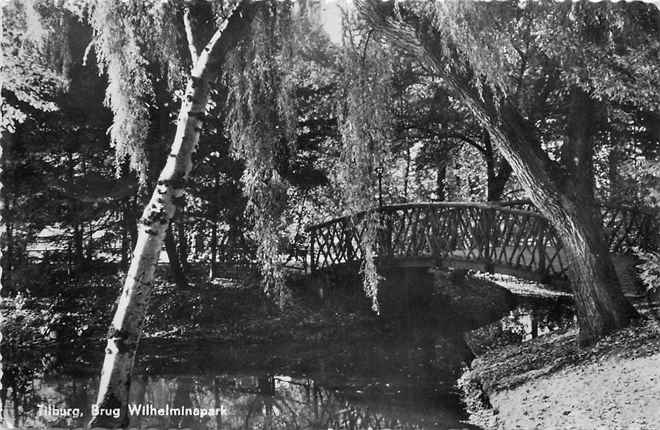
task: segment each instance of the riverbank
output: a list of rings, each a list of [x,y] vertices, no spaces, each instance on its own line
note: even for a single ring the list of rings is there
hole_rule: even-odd
[[[646,320],[606,337],[590,347],[577,348],[575,329],[557,331],[519,345],[511,345],[483,354],[474,360],[470,369],[465,372],[459,381],[472,422],[486,429],[627,429],[654,430],[660,428],[660,330],[655,322]]]
[[[280,345],[328,345],[349,344],[382,337],[386,328],[361,300],[335,300],[331,296],[322,302],[315,296],[299,290],[290,294],[284,307],[279,307],[275,301],[263,294],[257,274],[247,268],[240,273],[225,274],[209,280],[205,271],[191,269],[186,286],[177,285],[171,277],[167,267],[159,267],[144,326],[141,351],[166,351],[211,343],[217,349],[229,348],[248,351],[252,348],[273,350]],[[2,353],[4,357],[20,356],[26,351],[73,351],[84,353],[92,364],[103,352],[108,324],[112,317],[124,275],[111,266],[97,266],[70,276],[56,267],[43,270],[21,294],[0,298],[0,317],[3,321]],[[255,367],[277,367],[278,358],[274,355],[266,362],[255,363]],[[295,356],[304,356],[302,352],[294,351]]]
[[[331,380],[336,375],[368,372],[377,360],[380,368],[391,368],[393,373],[410,374],[421,381],[425,378],[421,362],[428,361],[429,345],[428,330],[425,326],[403,327],[401,321],[380,318],[370,310],[370,301],[360,288],[332,285],[332,292],[321,299],[314,290],[292,278],[287,299],[283,307],[264,294],[257,275],[249,270],[224,274],[210,280],[203,270],[190,270],[187,286],[177,286],[165,267],[159,267],[137,359],[137,367],[157,372],[167,372],[178,367],[182,358],[194,366],[210,360],[219,362],[226,371],[259,371],[292,375],[307,375],[322,370]],[[113,315],[116,299],[121,287],[122,274],[109,267],[103,273],[98,267],[67,277],[61,271],[43,272],[28,289],[28,293],[4,298],[0,302],[0,316],[4,320],[2,350],[6,362],[19,364],[30,361],[39,372],[48,373],[56,365],[59,372],[96,374],[103,358],[107,325]],[[436,349],[434,362],[442,364],[434,376],[451,390],[464,358],[452,344]],[[41,364],[42,356],[52,357],[52,363]],[[74,354],[77,360],[66,360]]]

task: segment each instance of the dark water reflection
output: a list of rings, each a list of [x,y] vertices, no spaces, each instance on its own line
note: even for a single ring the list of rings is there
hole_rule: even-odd
[[[460,423],[461,407],[446,372],[438,371],[438,363],[420,362],[417,348],[392,352],[368,347],[362,354],[352,352],[346,366],[338,368],[336,357],[326,362],[320,352],[305,376],[286,376],[282,374],[256,370],[245,361],[246,370],[240,371],[240,363],[228,364],[209,351],[182,354],[197,357],[193,362],[185,359],[167,360],[168,366],[162,365],[163,357],[142,353],[138,371],[131,389],[132,404],[156,408],[154,415],[142,412],[131,417],[131,428],[146,429],[436,429],[472,428]],[[40,429],[65,428],[83,428],[90,418],[98,382],[92,358],[87,369],[82,368],[86,360],[71,353],[49,355],[44,353],[12,361],[4,361],[1,428]],[[211,416],[177,415],[158,416],[157,408],[181,408],[181,413],[209,413]],[[80,416],[58,416],[54,413],[67,408],[79,408]],[[249,357],[255,354],[233,351],[232,355]]]

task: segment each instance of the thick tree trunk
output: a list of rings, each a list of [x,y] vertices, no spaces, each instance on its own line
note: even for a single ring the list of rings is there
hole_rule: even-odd
[[[194,58],[194,66],[187,84],[184,100],[178,116],[176,133],[172,145],[171,153],[159,178],[158,183],[140,221],[138,237],[133,256],[108,335],[106,354],[101,375],[97,404],[100,410],[119,408],[122,414],[117,418],[100,415],[91,418],[90,427],[116,428],[129,425],[128,406],[131,373],[148,302],[152,289],[155,267],[160,254],[167,229],[175,212],[175,202],[180,201],[184,191],[184,186],[192,165],[191,157],[197,146],[210,90],[211,78],[218,73],[218,68],[227,52],[232,49],[249,28],[249,24],[254,13],[252,5],[239,3],[233,14],[225,20],[202,51],[198,58]]]
[[[510,165],[517,178],[534,204],[553,226],[561,239],[571,261],[570,280],[574,294],[580,328],[580,343],[588,343],[616,328],[624,327],[638,314],[624,296],[617,279],[607,250],[600,218],[589,204],[585,205],[580,196],[564,192],[565,187],[557,180],[559,172],[543,151],[536,135],[536,128],[524,118],[508,99],[496,101],[488,94],[487,89],[482,93],[473,86],[473,79],[461,68],[447,67],[447,60],[438,35],[426,18],[410,13],[405,14],[406,22],[393,20],[393,3],[370,0],[357,0],[356,5],[362,16],[387,37],[401,47],[413,53],[440,76],[457,98],[464,103],[483,127],[488,131],[495,146]]]
[[[591,250],[592,258],[585,258],[586,262],[594,267],[589,268],[582,265],[570,268],[580,272],[573,275],[589,283],[591,276],[601,284],[610,284],[607,289],[620,289],[616,272],[609,254],[608,244],[605,239],[600,211],[594,192],[593,137],[596,131],[595,120],[597,106],[581,88],[573,87],[570,94],[566,139],[561,152],[563,167],[567,169],[566,176],[563,180],[563,194],[570,196],[571,200],[580,203],[576,208],[579,213],[577,217],[583,220],[588,234],[584,241],[588,243],[587,250]],[[600,305],[611,308],[604,310],[594,309],[588,301],[577,307],[579,320],[581,310],[584,314],[581,318],[586,321],[596,321],[598,313],[618,314],[615,308],[618,304],[602,299]],[[582,294],[576,294],[575,301],[582,300]],[[619,327],[618,321],[613,321],[613,327]]]
[[[502,162],[496,174],[491,178],[489,178],[487,193],[487,201],[501,201],[504,193],[505,188],[512,171],[511,167],[506,160],[502,160]]]
[[[623,295],[610,258],[599,213],[593,201],[589,201],[583,192],[571,193],[562,192],[548,171],[548,167],[530,142],[535,142],[526,130],[525,120],[510,106],[503,108],[502,127],[497,126],[495,121],[491,122],[490,131],[498,148],[509,162],[519,181],[532,201],[539,210],[550,222],[558,233],[571,261],[569,276],[574,294],[580,331],[579,340],[581,344],[589,343],[614,329],[626,326],[632,318],[636,316],[636,311]],[[484,122],[491,120],[482,115]]]
[[[506,160],[502,160],[498,170],[496,167],[495,153],[492,146],[490,135],[485,129],[483,135],[484,148],[485,150],[484,157],[486,161],[487,173],[487,201],[497,201],[501,200],[507,182],[512,172],[511,166],[509,164]]]

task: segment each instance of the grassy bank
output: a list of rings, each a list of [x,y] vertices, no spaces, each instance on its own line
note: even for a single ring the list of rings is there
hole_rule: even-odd
[[[458,383],[464,394],[472,422],[487,429],[646,429],[651,430],[660,429],[660,330],[655,322],[645,321],[615,333],[586,348],[577,348],[575,328],[558,331],[518,345],[511,345],[485,353],[473,361],[471,369],[465,372]]]

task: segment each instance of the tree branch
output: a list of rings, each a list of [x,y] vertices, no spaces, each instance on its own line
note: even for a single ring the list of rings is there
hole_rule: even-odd
[[[441,132],[439,133],[431,127],[427,126],[423,127],[416,125],[408,127],[404,127],[404,129],[414,129],[428,133],[432,134],[436,137],[440,139],[454,139],[462,141],[475,148],[481,153],[485,155],[487,154],[488,150],[487,148],[468,136],[459,132]]]
[[[212,51],[230,22],[230,19],[241,5],[244,1],[239,0],[231,7],[222,22],[197,58],[196,63],[195,61],[192,75],[195,76],[195,70],[203,70],[205,69]]]
[[[92,39],[86,47],[84,51],[83,56],[82,66],[85,67],[87,64],[88,58],[92,48],[96,42]]]
[[[184,10],[183,19],[186,37],[187,42],[191,58],[192,64],[195,65],[198,59],[197,48],[196,50],[194,36],[192,30],[192,26],[190,16],[190,8],[187,3]]]
[[[468,144],[476,149],[483,154],[486,154],[486,149],[476,141],[463,134],[455,132],[447,132],[436,135],[441,138],[450,139],[455,139],[460,140]]]

